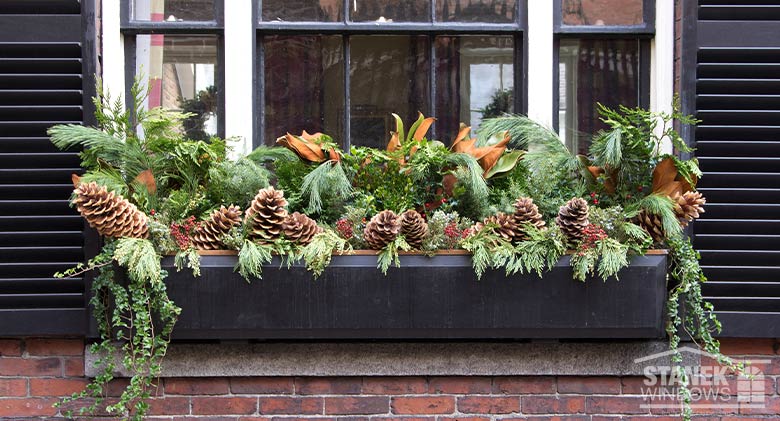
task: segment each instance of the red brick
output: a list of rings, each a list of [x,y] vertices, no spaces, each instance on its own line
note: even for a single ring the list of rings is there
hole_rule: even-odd
[[[455,401],[454,397],[435,396],[425,397],[392,397],[392,411],[396,414],[450,414],[454,412],[455,406]]]
[[[588,413],[609,414],[636,414],[649,413],[649,409],[640,407],[646,404],[644,397],[619,396],[587,396],[586,407]]]
[[[620,416],[611,416],[601,415],[597,416],[595,415],[591,417],[590,421],[620,421],[624,418]],[[654,417],[652,421],[657,421]],[[651,421],[652,420],[645,420],[647,421]],[[678,421],[680,420],[675,420]]]
[[[493,390],[497,393],[512,394],[546,394],[555,392],[555,377],[532,377],[495,377]]]
[[[161,398],[149,399],[149,415],[185,415],[190,413],[190,398],[184,397],[165,397]]]
[[[456,394],[487,394],[491,393],[492,387],[492,379],[488,377],[465,376],[463,377],[435,377],[430,379],[429,384],[429,393]]]
[[[293,379],[281,377],[240,377],[240,378],[230,378],[230,389],[232,393],[239,394],[293,394]]]
[[[740,403],[739,414],[752,415],[775,415],[780,414],[780,397],[766,397],[763,407],[757,408],[750,408],[745,405],[741,404]],[[753,404],[759,404],[760,406],[761,403],[754,402]]]
[[[167,378],[164,382],[164,386],[165,394],[176,395],[215,395],[228,394],[229,391],[228,378]]]
[[[267,398],[259,398],[259,411],[261,414],[282,415],[311,415],[322,414],[323,410],[323,402],[322,398],[306,397],[269,397]]]
[[[470,396],[464,397],[458,399],[457,404],[459,412],[470,414],[508,414],[520,411],[520,397],[494,397]]]
[[[655,388],[659,386],[650,386],[645,384],[646,377],[622,377],[621,380],[621,393],[625,395],[626,394],[644,394],[650,389]]]
[[[372,416],[370,421],[434,421],[437,419],[434,417],[410,417],[388,416]]]
[[[589,394],[619,394],[621,390],[621,383],[619,377],[590,377],[568,376],[562,376],[558,378],[558,393]]]
[[[295,378],[295,393],[303,395],[338,394],[360,394],[362,379],[358,377],[328,378],[314,377]]]
[[[0,361],[0,376],[59,376],[62,372],[61,361],[57,358],[29,359],[14,358],[2,358]]]
[[[438,420],[441,421],[490,421],[490,417],[484,417],[464,416],[455,416],[451,417],[439,417]]]
[[[272,419],[268,417],[241,417],[237,420],[240,421],[271,421]]]
[[[64,376],[69,377],[83,377],[85,374],[84,360],[83,357],[74,357],[70,358],[63,358],[63,372]]]
[[[585,397],[566,397],[544,396],[525,396],[521,398],[521,405],[523,413],[532,414],[576,414],[585,412]]]
[[[32,356],[84,356],[84,342],[80,339],[29,339],[25,341],[25,352]]]
[[[21,356],[21,341],[14,339],[0,339],[0,357],[17,357]]]
[[[332,421],[361,420],[367,420],[367,417],[307,417],[285,416],[283,417],[274,417],[270,419],[273,421]]]
[[[379,394],[384,395],[407,394],[422,394],[426,393],[428,387],[426,379],[417,377],[367,377],[363,379],[362,390],[362,394]]]
[[[584,415],[567,415],[565,416],[529,416],[521,418],[502,418],[501,421],[566,421],[590,421],[590,416]]]
[[[196,397],[192,399],[192,413],[196,415],[229,415],[233,414],[242,415],[247,415],[255,413],[257,409],[257,399],[245,397]]]
[[[16,398],[12,399],[0,399],[0,417],[22,417],[45,416],[52,416],[57,413],[57,409],[52,406],[59,400],[55,399],[33,398]]]
[[[385,397],[333,397],[324,399],[324,413],[327,415],[347,415],[370,414],[385,414],[389,412],[389,398]]]
[[[733,356],[754,355],[773,355],[779,352],[777,342],[773,339],[763,339],[755,338],[747,339],[725,338],[720,340],[720,350],[725,355]]]
[[[88,383],[87,379],[64,379],[48,378],[42,379],[32,378],[30,381],[30,396],[57,396],[61,397],[68,396],[82,391]]]
[[[0,378],[0,397],[12,397],[27,396],[27,379],[4,379]]]

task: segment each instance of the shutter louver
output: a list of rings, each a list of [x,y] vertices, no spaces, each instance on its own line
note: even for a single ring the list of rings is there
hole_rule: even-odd
[[[70,279],[54,279],[53,273],[73,266],[84,259],[84,225],[80,217],[67,205],[71,190],[70,174],[80,171],[77,151],[61,152],[52,146],[45,131],[54,124],[67,123],[81,124],[84,120],[83,106],[84,102],[80,2],[76,0],[26,0],[22,1],[3,1],[0,10],[0,336],[83,334],[85,326],[84,280],[80,278]]]
[[[780,0],[744,2],[703,0],[699,2],[697,35],[696,106],[698,118],[702,120],[695,132],[697,153],[704,176],[698,186],[707,198],[706,213],[694,225],[694,242],[702,257],[701,261],[708,279],[703,293],[715,306],[724,327],[723,336],[780,337],[780,37]]]

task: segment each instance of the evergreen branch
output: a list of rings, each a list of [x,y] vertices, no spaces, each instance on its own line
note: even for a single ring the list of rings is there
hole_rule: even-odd
[[[116,163],[120,162],[123,155],[125,144],[123,141],[109,134],[94,128],[77,125],[67,124],[69,125],[57,125],[48,129],[47,133],[50,137],[53,144],[59,149],[64,150],[75,148],[89,148],[95,154],[105,161]]]
[[[540,279],[545,270],[549,271],[555,266],[560,258],[566,252],[566,246],[559,228],[555,226],[543,231],[529,223],[524,223],[523,228],[524,232],[528,239],[520,242],[515,246],[514,253],[514,259],[506,264],[507,276],[518,272],[523,273],[527,273],[536,272]]]
[[[160,262],[160,257],[157,253],[153,244],[150,240],[135,238],[120,238],[116,244],[116,249],[114,253],[114,258],[120,266],[127,268],[130,277],[141,280],[147,280],[151,283],[155,283],[162,282],[163,274]]]
[[[389,268],[392,264],[396,267],[400,267],[399,250],[403,251],[407,251],[411,250],[411,246],[406,241],[402,235],[398,235],[396,238],[379,251],[377,261],[377,267],[382,271],[383,275],[386,275]]]
[[[273,162],[278,160],[293,161],[299,160],[298,156],[295,153],[284,147],[274,147],[260,146],[247,155],[246,158],[259,164],[269,162]]]
[[[352,191],[352,186],[340,162],[326,161],[319,165],[305,176],[301,185],[301,196],[309,198],[306,210],[310,213],[319,213],[323,210],[322,205],[322,195],[332,195],[341,199],[347,199]]]
[[[451,153],[446,155],[445,160],[450,163],[465,169],[458,178],[466,187],[467,191],[474,195],[474,197],[480,200],[486,200],[489,194],[487,183],[483,177],[483,170],[476,159],[471,155],[463,153]]]
[[[348,241],[344,239],[331,229],[327,229],[322,232],[314,236],[311,242],[302,249],[301,253],[307,269],[312,272],[315,278],[318,278],[324,271],[330,263],[335,252],[341,255],[354,253]]]
[[[251,282],[251,276],[262,280],[262,271],[263,265],[270,263],[272,259],[273,246],[257,244],[249,240],[245,240],[239,251],[237,264],[233,270],[238,272],[247,282]]]
[[[656,215],[660,217],[663,225],[664,232],[667,238],[678,235],[681,231],[681,227],[674,211],[674,203],[671,198],[665,195],[654,193],[643,197],[639,203],[639,208],[644,210],[649,213]]]

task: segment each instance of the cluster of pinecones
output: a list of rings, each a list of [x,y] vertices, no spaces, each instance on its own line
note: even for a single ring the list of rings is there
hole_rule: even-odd
[[[672,198],[675,204],[674,211],[681,226],[686,227],[688,223],[699,217],[701,213],[705,212],[703,206],[707,201],[700,192],[690,191]],[[662,219],[658,215],[642,211],[637,217],[636,222],[646,231],[647,231],[655,242],[661,242],[665,237]]]
[[[270,186],[265,189],[261,189],[252,201],[246,213],[246,221],[249,237],[253,240],[260,243],[269,243],[283,236],[292,242],[303,245],[309,244],[315,235],[323,231],[314,220],[303,214],[296,212],[289,214],[286,209],[288,203],[284,196],[283,191],[277,190]]]
[[[502,212],[487,218],[482,222],[475,224],[473,228],[475,232],[482,230],[488,224],[493,224],[498,226],[493,229],[495,234],[510,242],[518,242],[528,240],[526,232],[526,224],[530,224],[541,230],[546,228],[545,222],[536,205],[531,198],[521,197],[515,201],[514,206],[515,212],[511,214],[507,214]]]
[[[428,232],[428,226],[424,218],[415,210],[408,210],[404,212],[399,216],[390,210],[384,210],[373,217],[367,224],[364,230],[364,240],[370,248],[377,250],[381,249],[396,239],[399,234],[404,236],[407,243],[414,249],[421,249],[423,241]]]

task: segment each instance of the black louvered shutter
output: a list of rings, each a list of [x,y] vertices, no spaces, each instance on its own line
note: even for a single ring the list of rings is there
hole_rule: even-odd
[[[93,56],[86,51],[94,46],[94,30],[86,16],[82,16],[82,6],[78,0],[3,0],[0,4],[0,336],[29,335],[71,335],[84,333],[85,321],[84,279],[54,279],[53,274],[83,261],[85,236],[83,220],[68,206],[71,173],[79,172],[78,152],[61,152],[52,146],[46,134],[46,129],[55,124],[66,123],[82,124],[85,118],[84,99],[88,98],[94,66],[84,60]],[[84,1],[84,10],[94,19],[94,9]]]
[[[723,336],[780,337],[780,0],[739,2],[718,0],[703,0],[699,3],[697,28],[696,111],[701,123],[695,131],[697,152],[704,175],[699,186],[707,198],[706,213],[695,225],[695,245],[701,252],[705,272],[709,279],[703,292],[714,303],[724,326]]]

